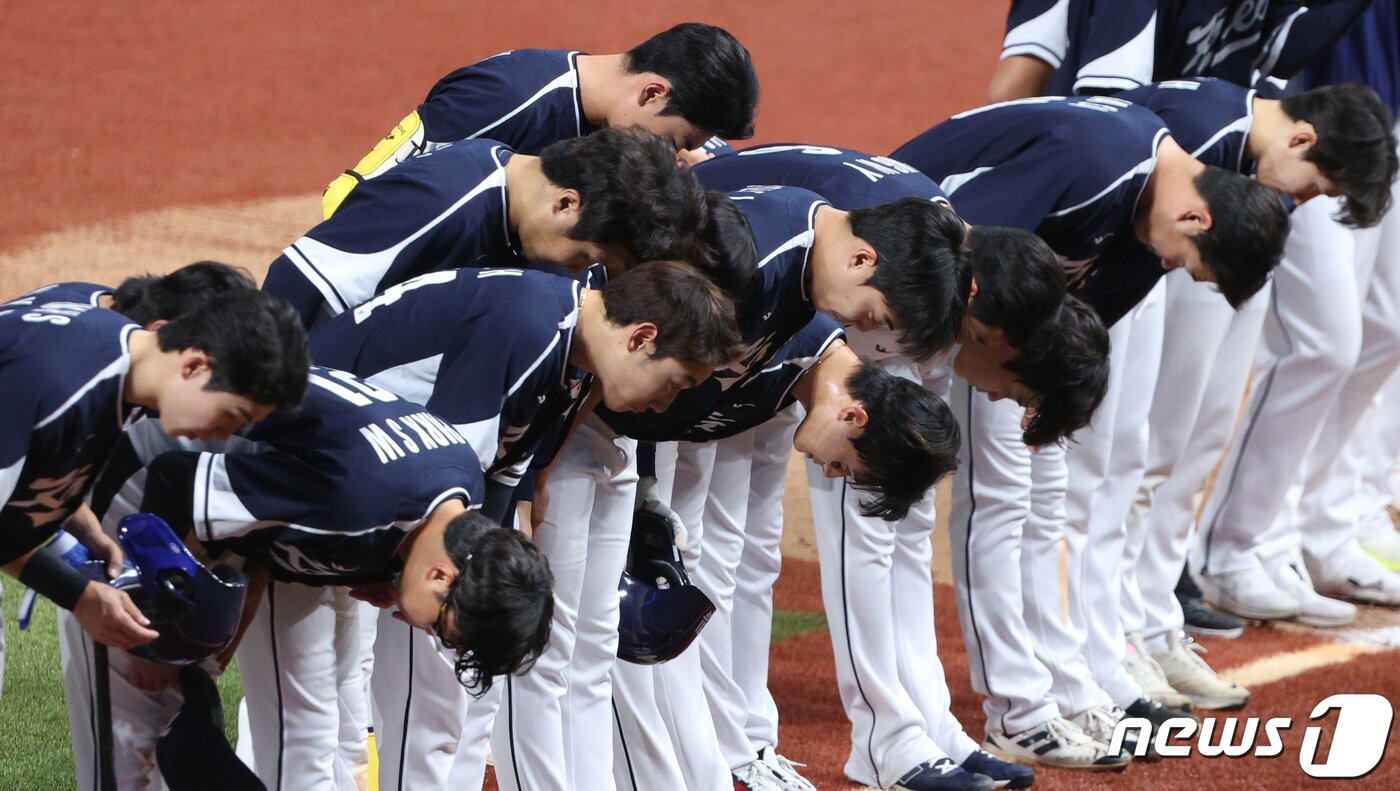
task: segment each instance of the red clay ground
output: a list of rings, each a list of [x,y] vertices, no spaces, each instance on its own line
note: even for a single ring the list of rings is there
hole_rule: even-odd
[[[144,270],[162,271],[197,258],[217,257],[261,271],[279,249],[317,219],[316,196],[330,178],[355,161],[446,72],[496,52],[517,47],[566,47],[601,53],[618,51],[675,22],[696,18],[725,26],[748,45],[759,69],[764,91],[757,141],[801,140],[885,152],[957,110],[978,105],[992,68],[1007,3],[888,1],[875,5],[788,0],[704,0],[671,6],[619,2],[421,2],[405,4],[253,0],[224,4],[147,0],[137,3],[19,1],[6,7],[0,34],[0,185],[0,299],[57,279],[114,280]],[[783,748],[790,756],[811,762],[811,775],[821,788],[842,788],[847,732],[835,693],[829,640],[819,631],[776,646],[773,685],[784,715]],[[1197,759],[1133,767],[1126,776],[1090,778],[1044,771],[1037,788],[1252,788],[1303,782],[1291,753],[1271,761]],[[1314,703],[1335,691],[1376,692],[1400,699],[1400,677],[1393,655],[1370,656],[1257,688],[1249,713],[1303,720]],[[970,690],[950,592],[939,587],[940,643],[954,693],[954,711],[979,737],[980,711]],[[1262,655],[1319,642],[1316,636],[1258,629],[1242,641],[1210,646],[1217,667],[1233,667]],[[819,610],[814,564],[792,560],[779,586],[780,606]],[[1400,789],[1400,771],[1394,751],[1363,786]],[[798,518],[789,530],[810,531],[810,523]]]

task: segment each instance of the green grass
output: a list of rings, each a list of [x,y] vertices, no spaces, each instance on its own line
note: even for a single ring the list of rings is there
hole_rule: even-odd
[[[823,613],[774,609],[772,641],[776,643],[793,637],[827,628],[827,623]]]
[[[40,789],[54,791],[75,787],[57,634],[56,607],[42,598],[35,608],[29,630],[21,632],[16,625],[16,613],[22,586],[5,576],[3,581],[7,652],[3,696],[0,703],[0,789]],[[225,711],[229,713],[226,729],[231,740],[236,736],[236,705],[241,696],[241,682],[237,668],[233,664],[220,680],[219,685]]]

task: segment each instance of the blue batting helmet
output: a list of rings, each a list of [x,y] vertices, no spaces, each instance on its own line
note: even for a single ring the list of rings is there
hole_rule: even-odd
[[[174,665],[194,664],[216,655],[230,644],[239,625],[246,595],[247,577],[239,570],[225,564],[208,569],[192,556],[180,538],[161,518],[145,512],[125,516],[118,525],[118,536],[129,565],[109,584],[127,593],[160,635],[151,642],[132,649],[129,653],[152,662]],[[95,579],[106,580],[103,562],[88,561],[83,570]]]
[[[635,513],[627,564],[619,585],[620,609],[618,658],[637,664],[655,664],[667,661],[682,653],[694,640],[714,612],[715,606],[699,588],[690,583],[673,538],[675,533],[668,517],[648,510],[640,510]]]

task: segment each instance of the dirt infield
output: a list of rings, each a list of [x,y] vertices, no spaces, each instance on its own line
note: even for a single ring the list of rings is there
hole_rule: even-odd
[[[0,298],[8,298],[41,284],[70,278],[106,282],[207,257],[229,261],[261,274],[277,252],[319,218],[318,192],[416,104],[436,78],[457,67],[512,47],[565,47],[600,53],[621,50],[678,21],[697,19],[725,26],[751,48],[764,88],[756,142],[803,141],[886,152],[952,113],[979,104],[995,58],[1007,2],[888,0],[877,5],[796,0],[701,0],[674,7],[599,0],[590,3],[421,1],[413,4],[251,0],[223,5],[150,0],[140,3],[20,2],[0,28],[0,136],[8,147],[0,159]],[[1300,730],[1312,706],[1332,691],[1377,692],[1400,701],[1400,673],[1393,654],[1371,654],[1387,640],[1396,645],[1394,614],[1371,614],[1373,631],[1347,637],[1353,649],[1329,647],[1331,636],[1289,628],[1254,630],[1242,641],[1209,643],[1213,665],[1261,673],[1248,714],[1292,717]],[[808,763],[819,788],[840,788],[849,732],[837,699],[829,636],[818,630],[774,647],[773,688],[783,713],[783,751]],[[1195,758],[1134,767],[1124,777],[1092,778],[1045,771],[1036,788],[1251,788],[1310,784],[1297,768],[1298,732],[1283,757],[1266,761]],[[820,611],[810,519],[803,511],[801,486],[789,491],[788,563],[778,589],[779,607]],[[954,711],[978,739],[982,715],[970,687],[950,589],[941,584],[937,593],[941,653],[952,685]],[[1365,786],[1400,789],[1400,759],[1393,729],[1388,758]],[[946,533],[940,532],[938,557],[946,559]],[[1283,668],[1255,667],[1270,656]]]

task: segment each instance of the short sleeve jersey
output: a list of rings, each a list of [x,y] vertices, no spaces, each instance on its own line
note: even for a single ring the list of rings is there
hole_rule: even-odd
[[[1064,260],[1071,287],[1083,282],[1095,270],[1097,259],[1122,237],[1132,237],[1131,221],[1138,201],[1155,166],[1158,147],[1168,135],[1165,123],[1150,111],[1115,98],[1051,98],[1041,97],[992,105],[956,115],[901,146],[891,156],[920,170],[939,184],[963,218],[972,224],[1020,228],[1037,233]]]
[[[641,440],[707,442],[732,436],[760,425],[778,414],[794,402],[793,388],[804,373],[810,369],[832,345],[845,339],[845,333],[837,322],[824,314],[818,314],[784,346],[768,364],[741,383],[727,390],[712,390],[713,399],[708,405],[693,401],[678,409],[674,406],[663,413],[647,413],[625,423],[627,434]]]
[[[448,145],[398,165],[382,175],[357,186],[331,218],[322,222],[283,251],[271,266],[263,289],[290,302],[309,328],[353,308],[390,287],[425,273],[467,267],[522,266],[525,262],[509,229],[505,166],[513,152],[495,141],[470,140]]]
[[[778,185],[803,188],[817,194],[837,209],[844,210],[872,207],[908,197],[945,201],[946,197],[937,184],[912,166],[888,157],[837,147],[794,144],[768,144],[745,149],[698,164],[694,168],[695,176],[706,188],[727,191],[738,190],[750,185]]]
[[[146,500],[180,504],[180,513],[161,514],[208,544],[267,561],[276,579],[318,585],[387,582],[400,565],[394,553],[405,536],[423,522],[440,503],[452,498],[479,504],[483,493],[482,471],[468,443],[447,422],[415,404],[346,373],[313,366],[306,398],[299,410],[278,413],[244,431],[243,438],[253,444],[250,452],[177,451],[157,457],[155,464],[172,463],[177,475],[151,475],[147,482]]]
[[[119,314],[96,307],[96,298],[107,289],[89,284],[64,284],[34,292],[0,306],[0,399],[5,404],[0,451],[0,564],[16,559],[48,540],[80,505],[95,476],[118,441],[128,411],[122,396],[131,361],[129,340],[139,326]]]
[[[582,282],[537,271],[506,269],[467,269],[427,274],[393,287],[372,300],[324,324],[311,333],[310,346],[313,362],[349,371],[421,405],[451,423],[476,451],[482,466],[492,477],[514,486],[542,433],[563,418],[561,407],[582,389],[584,373],[568,364],[583,286]]]
[[[737,360],[694,387],[681,392],[666,412],[703,413],[726,391],[757,374],[792,337],[812,320],[815,313],[806,286],[806,273],[815,233],[816,212],[828,204],[815,193],[800,188],[773,186],[752,186],[729,194],[751,225],[758,251],[758,281],[739,311],[739,325],[745,349]],[[630,427],[654,417],[656,413],[632,414],[616,413],[599,406],[597,413],[617,431],[632,435]]]
[[[470,138],[483,138],[500,141],[518,153],[535,155],[552,143],[586,135],[598,129],[583,116],[577,66],[578,51],[523,49],[501,53],[446,75],[437,82],[417,109],[424,126],[425,140],[429,146]]]

